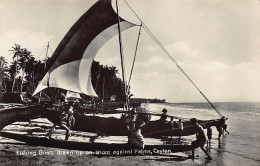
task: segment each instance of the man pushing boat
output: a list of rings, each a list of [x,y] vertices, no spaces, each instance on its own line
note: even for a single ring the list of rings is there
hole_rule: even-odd
[[[142,134],[141,133],[141,128],[149,121],[151,117],[146,112],[148,111],[140,106],[137,107],[133,108],[131,111],[127,121],[128,121],[127,127],[130,132],[130,134],[128,138],[128,143],[131,143],[134,149],[144,149],[145,144],[144,143],[144,139]]]
[[[217,131],[219,132],[218,137],[219,141],[221,137],[224,131],[225,131],[229,134],[228,130],[227,132],[226,130],[227,126],[225,123],[228,118],[227,118],[223,116],[220,120],[216,126]]]
[[[66,135],[65,140],[69,140],[68,139],[70,135],[70,129],[75,123],[75,119],[73,115],[74,111],[73,110],[73,106],[71,105],[66,105],[64,109],[60,116],[60,121],[58,123],[54,123],[53,127],[50,130],[48,134],[50,140],[52,134],[55,130],[55,129],[58,124],[61,128],[66,130]]]
[[[200,147],[204,153],[208,156],[207,159],[212,160],[211,156],[210,156],[204,148],[204,146],[206,142],[207,139],[205,134],[201,125],[199,125],[196,118],[192,118],[191,120],[190,118],[191,123],[196,127],[196,137],[197,139],[191,143],[192,149],[192,154],[191,158],[194,159],[194,150],[198,147]]]

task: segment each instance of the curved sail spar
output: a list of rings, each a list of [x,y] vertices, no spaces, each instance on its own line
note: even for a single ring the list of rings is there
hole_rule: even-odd
[[[118,16],[114,11],[111,4],[111,0],[100,0],[91,7],[86,13],[82,15],[79,19],[71,28],[62,40],[51,57],[48,62],[42,78],[33,95],[37,94],[44,89],[50,87],[60,88],[71,91],[84,94],[91,96],[97,96],[97,95],[93,88],[91,81],[91,69],[92,63],[97,53],[102,46],[110,39],[114,36],[118,34]],[[119,17],[120,25],[120,31],[123,31],[131,27],[136,26],[135,24],[128,22],[123,19]]]

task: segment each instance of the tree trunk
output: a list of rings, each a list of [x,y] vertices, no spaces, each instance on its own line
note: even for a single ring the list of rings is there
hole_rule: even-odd
[[[24,74],[25,72],[23,68],[22,70],[22,79],[21,77],[22,80],[21,81],[20,94],[22,94],[23,85],[24,79]]]
[[[14,77],[12,89],[12,92],[14,92],[15,84],[16,80],[17,68],[18,70],[17,61],[16,64]]]
[[[14,75],[14,78],[12,88],[12,92],[14,92],[14,90],[16,79]],[[15,73],[15,75],[16,75],[16,74]]]
[[[31,92],[32,94],[35,88],[34,77],[34,71],[32,71],[31,75],[32,83],[31,87],[32,87]]]
[[[2,87],[4,92],[7,92],[6,84],[4,80],[2,83]]]

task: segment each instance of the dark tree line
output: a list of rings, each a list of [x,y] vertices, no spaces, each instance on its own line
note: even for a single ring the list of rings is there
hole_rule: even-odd
[[[1,92],[15,92],[20,93],[24,91],[27,92],[32,93],[34,90],[37,84],[36,83],[44,68],[44,61],[36,60],[33,56],[30,51],[29,52],[26,48],[22,48],[20,44],[15,44],[15,46],[10,50],[8,51],[12,52],[13,56],[12,62],[8,65],[7,60],[3,57],[2,56],[0,62],[2,65],[0,66],[1,68],[1,78],[0,82]]]
[[[25,48],[23,48],[18,44],[14,44],[16,45],[9,50],[13,55],[13,60],[9,65],[7,61],[4,57],[0,56],[0,95],[4,92],[15,92],[17,93],[28,92],[32,94],[36,87],[42,74],[45,67],[45,63],[49,59],[41,60],[36,60],[29,50]],[[124,84],[121,79],[117,77],[118,71],[116,67],[112,66],[105,66],[96,61],[93,61],[91,72],[92,78],[92,84],[94,88],[100,99],[105,99],[103,100],[108,101],[112,95],[116,95],[119,100],[123,98],[124,95],[123,90]],[[57,97],[59,93],[63,93],[66,91],[59,89],[53,89],[44,91],[51,98]],[[84,96],[85,99],[89,97]]]
[[[106,66],[99,64],[101,63],[97,61],[93,61],[91,72],[92,78],[92,84],[98,96],[106,101],[108,101],[112,95],[116,95],[119,100],[123,100],[124,96],[124,92],[123,94],[124,89],[123,88],[125,85],[122,80],[118,77],[117,78],[118,71],[116,67],[112,66]]]

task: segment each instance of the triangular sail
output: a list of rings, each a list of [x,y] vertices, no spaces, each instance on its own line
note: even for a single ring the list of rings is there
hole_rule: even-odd
[[[118,16],[114,11],[111,4],[111,0],[101,0],[96,3],[84,14],[81,17],[71,28],[62,40],[56,49],[53,55],[49,60],[45,71],[41,81],[35,90],[34,95],[44,89],[48,87],[53,87],[60,88],[79,93],[82,93],[91,96],[97,96],[97,95],[93,88],[91,81],[91,66],[95,56],[100,48],[110,39],[114,36],[118,34]],[[121,32],[135,25],[120,18],[120,24]]]

